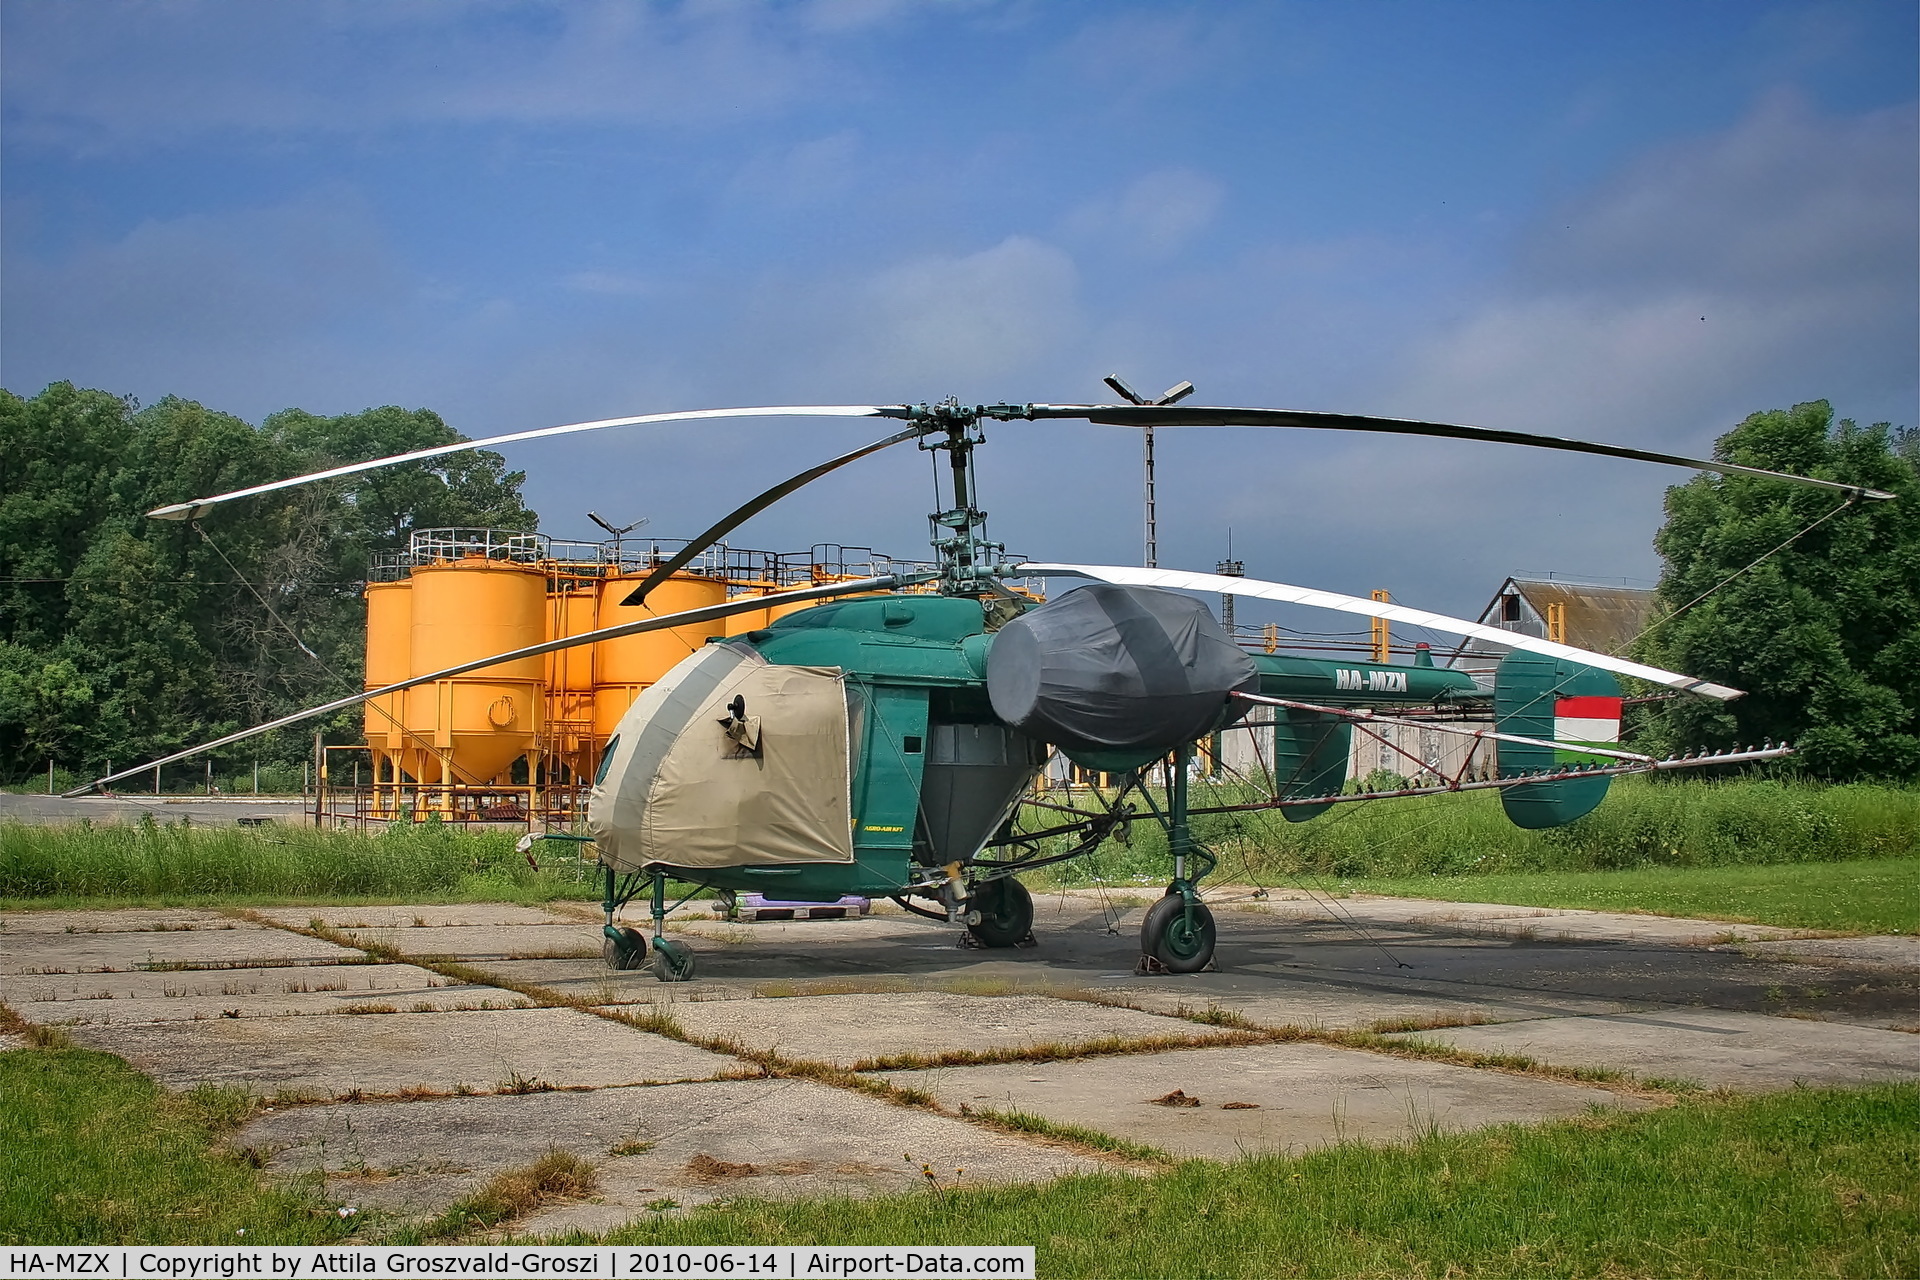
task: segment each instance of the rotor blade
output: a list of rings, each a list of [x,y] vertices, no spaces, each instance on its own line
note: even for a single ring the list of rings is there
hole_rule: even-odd
[[[701,533],[672,558],[659,566],[620,603],[625,607],[640,605],[654,588],[692,561],[749,518],[791,493],[838,468],[895,444],[920,437],[932,430],[932,426],[915,426],[814,467],[763,492]]]
[[[1896,494],[1860,486],[1712,460],[1697,459],[1622,446],[1474,426],[1314,411],[1196,406],[1035,404],[1026,406],[1030,418],[1082,418],[1101,425],[1172,427],[1203,426],[1273,427],[1337,430],[1439,437],[1521,445],[1687,467],[1721,473],[1753,476],[1824,488],[1872,500],[1892,500]]]
[[[1020,575],[1085,577],[1117,584],[1210,592],[1279,601],[1391,620],[1560,658],[1724,701],[1744,696],[1743,691],[1618,658],[1447,616],[1403,606],[1269,581],[1192,572],[1117,566],[1081,566],[1058,564],[1020,564],[1014,572]]]
[[[885,575],[759,596],[741,597],[716,605],[636,621],[501,653],[331,701],[103,777],[62,794],[66,798],[80,797],[93,789],[256,736],[417,686],[505,663],[605,640],[704,622],[784,604],[824,599],[846,594],[893,589],[933,580],[935,573]]]
[[[150,518],[173,520],[198,519],[219,503],[395,465],[526,440],[624,426],[709,419],[768,416],[856,417],[884,416],[880,406],[771,406],[660,413],[574,423],[449,444],[330,469],[208,497],[162,506],[147,513]]]

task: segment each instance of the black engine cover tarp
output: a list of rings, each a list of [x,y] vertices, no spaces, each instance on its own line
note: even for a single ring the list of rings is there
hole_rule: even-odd
[[[1008,623],[994,636],[987,667],[988,691],[995,714],[1018,731],[1068,750],[1167,749],[1210,732],[1221,724],[1231,690],[1256,690],[1258,677],[1254,661],[1236,646],[1200,601],[1171,591],[1097,583],[1074,590]]]

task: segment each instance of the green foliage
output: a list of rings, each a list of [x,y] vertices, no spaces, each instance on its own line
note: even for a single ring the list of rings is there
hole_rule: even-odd
[[[872,1200],[725,1203],[675,1218],[646,1216],[608,1237],[621,1245],[898,1244],[906,1220],[915,1244],[1034,1244],[1039,1272],[1047,1276],[1908,1276],[1920,1268],[1920,1237],[1912,1229],[1920,1198],[1920,1087],[1898,1084],[1855,1090],[1797,1090],[1754,1098],[1697,1097],[1644,1115],[1603,1112],[1558,1124],[1430,1134],[1402,1147],[1347,1143],[1299,1157],[1259,1157],[1224,1164],[1194,1159],[1153,1177],[1108,1174],[1067,1178],[1039,1186],[981,1187]]]
[[[258,901],[354,898],[415,899],[422,897],[529,901],[598,895],[589,865],[561,857],[544,845],[538,871],[513,849],[514,835],[500,832],[462,832],[437,824],[395,827],[377,837],[302,828],[201,829],[149,821],[123,826],[34,826],[0,822],[0,901],[49,902],[79,899],[127,901]]]
[[[1821,401],[1754,415],[1716,442],[1715,456],[1726,461],[1853,483],[1897,493],[1896,501],[1862,502],[1823,523],[1754,569],[1719,585],[1833,509],[1835,494],[1748,477],[1704,475],[1668,491],[1666,523],[1655,542],[1667,563],[1658,592],[1670,612],[1703,601],[1655,626],[1636,648],[1636,655],[1656,665],[1746,689],[1747,696],[1728,705],[1683,698],[1658,704],[1638,721],[1634,741],[1662,753],[1763,741],[1793,741],[1800,749],[1794,767],[1831,779],[1920,777],[1920,444],[1912,431],[1833,422],[1831,406]]]
[[[479,451],[240,502],[205,520],[205,536],[189,524],[150,521],[143,514],[155,506],[335,465],[465,439],[430,411],[386,407],[330,419],[288,409],[258,426],[174,397],[140,410],[131,401],[57,382],[30,401],[0,390],[0,779],[15,780],[44,770],[48,758],[77,771],[130,763],[356,689],[361,679],[365,612],[358,593],[374,554],[403,548],[414,527],[479,526],[532,530],[536,520],[519,499],[522,473],[508,472],[500,455]],[[310,729],[252,745],[216,766],[229,772],[254,759],[299,761]],[[357,718],[348,712],[321,727],[337,742],[357,739]]]
[[[214,1133],[244,1113],[244,1103],[211,1090],[174,1098],[115,1056],[80,1050],[23,1050],[0,1054],[0,1241],[10,1244],[325,1244],[348,1236],[358,1216],[344,1218],[305,1190],[270,1187],[241,1159],[213,1148]]]

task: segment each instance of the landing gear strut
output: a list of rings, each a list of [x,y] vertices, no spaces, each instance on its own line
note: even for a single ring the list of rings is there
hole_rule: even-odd
[[[652,915],[654,923],[653,952],[653,966],[656,978],[663,982],[691,981],[695,972],[695,960],[692,952],[685,944],[667,939],[664,935],[664,922],[667,911],[665,900],[665,870],[655,870],[652,879]]]
[[[1193,842],[1188,823],[1188,774],[1193,756],[1193,744],[1185,744],[1174,753],[1167,822],[1170,850],[1174,857],[1175,875],[1166,895],[1149,909],[1141,927],[1141,972],[1183,974],[1200,972],[1211,965],[1217,940],[1217,930],[1211,910],[1198,898],[1197,882],[1214,868],[1214,856]],[[1189,859],[1202,863],[1190,878]]]
[[[621,971],[639,970],[647,965],[650,951],[652,968],[659,981],[671,982],[691,980],[695,972],[695,958],[686,944],[664,937],[664,922],[668,910],[665,899],[666,871],[657,868],[650,873],[632,873],[622,879],[612,867],[603,865],[605,889],[603,904],[604,916],[602,954],[607,967]],[[642,874],[651,881],[653,930],[650,949],[648,936],[639,929],[613,923],[619,908],[636,896],[642,884]]]

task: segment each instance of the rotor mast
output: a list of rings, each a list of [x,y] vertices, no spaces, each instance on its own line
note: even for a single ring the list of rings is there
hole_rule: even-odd
[[[921,450],[948,452],[951,501],[948,509],[930,514],[931,544],[938,556],[941,594],[974,597],[996,593],[997,578],[1003,570],[1004,545],[988,540],[985,535],[986,513],[975,505],[973,449],[985,440],[980,424],[983,417],[1007,418],[1026,415],[1024,405],[964,406],[952,398],[936,404],[912,406],[910,418],[930,428],[920,441]]]

